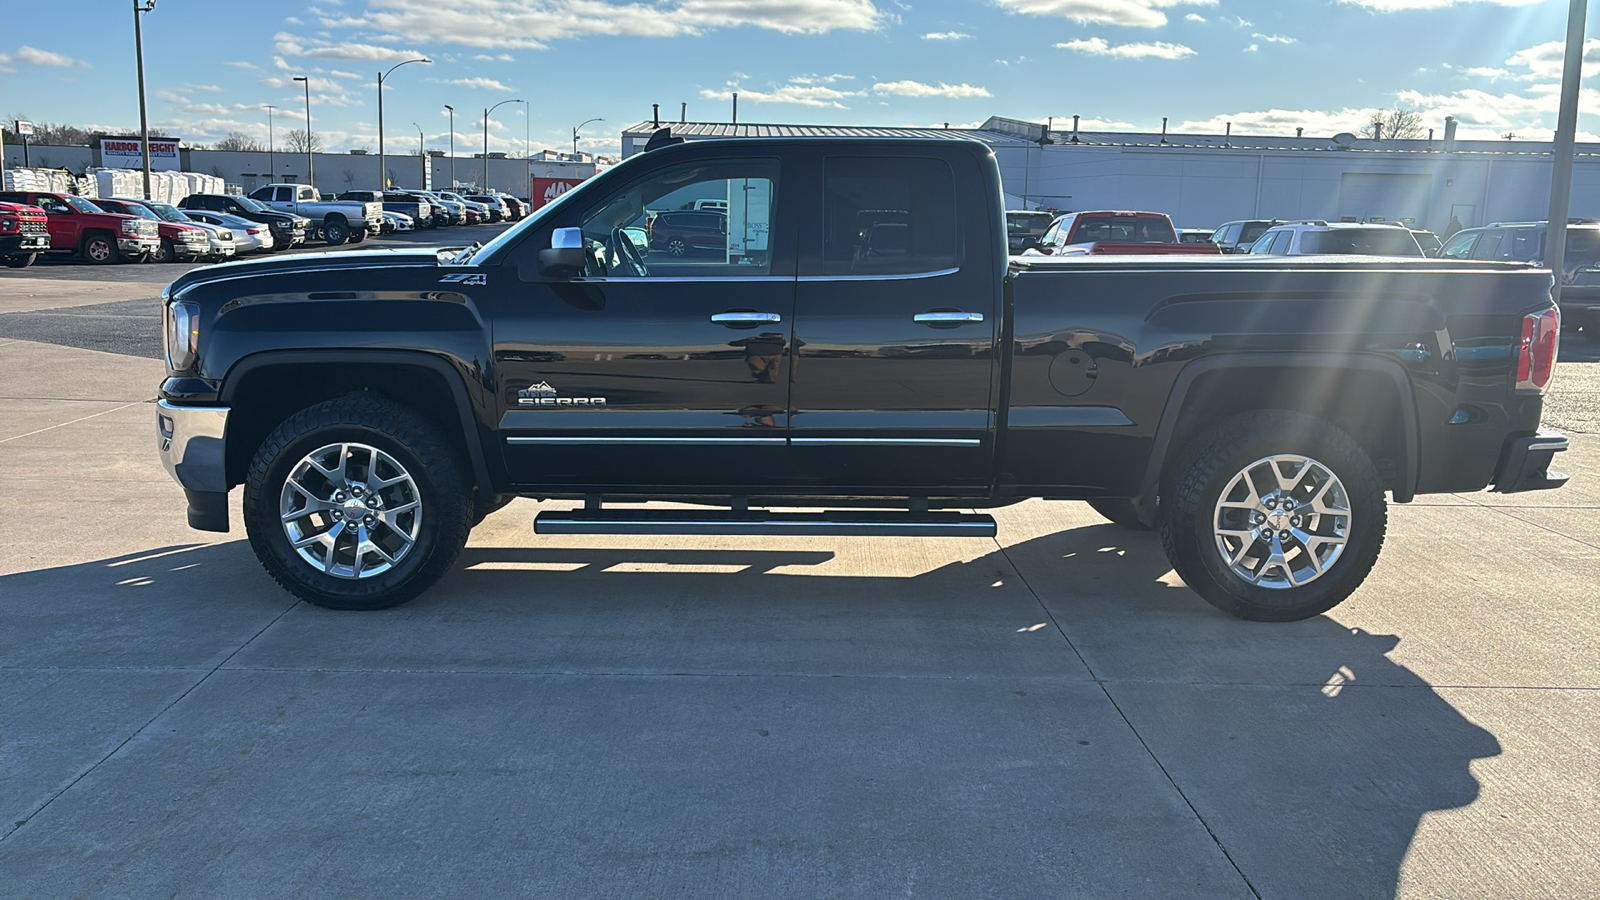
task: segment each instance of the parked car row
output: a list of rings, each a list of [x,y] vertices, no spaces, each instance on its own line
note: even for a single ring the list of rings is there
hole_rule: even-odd
[[[531,204],[505,195],[423,191],[350,191],[326,201],[309,185],[275,184],[256,189],[249,197],[231,194],[189,194],[176,205],[128,197],[88,198],[66,193],[31,191],[0,191],[0,258],[8,268],[25,268],[45,253],[101,264],[120,262],[218,262],[251,253],[284,251],[317,239],[331,245],[360,242],[371,236],[443,226],[519,220],[531,212]]]

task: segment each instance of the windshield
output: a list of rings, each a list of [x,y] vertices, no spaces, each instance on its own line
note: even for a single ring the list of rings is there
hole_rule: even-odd
[[[136,203],[122,202],[116,204],[118,212],[143,218],[160,221],[160,217],[140,204]]]
[[[1071,243],[1076,244],[1100,242],[1137,243],[1176,243],[1176,237],[1170,224],[1164,219],[1147,216],[1093,216],[1081,218],[1072,234]]]
[[[1265,222],[1256,222],[1252,223],[1246,223],[1243,227],[1239,239],[1239,243],[1244,244],[1251,244],[1271,227],[1271,223]]]
[[[240,205],[244,209],[255,212],[265,212],[270,210],[259,202],[249,197],[237,196],[233,196],[232,199]]]
[[[180,210],[169,204],[149,202],[148,207],[152,209],[163,219],[170,222],[192,222],[192,220]]]
[[[1312,254],[1366,255],[1413,257],[1423,256],[1421,249],[1408,230],[1392,228],[1339,229],[1326,232],[1306,232],[1301,237],[1301,248],[1303,253]]]
[[[73,195],[63,195],[62,199],[76,211],[86,213],[102,213],[106,211],[91,202],[83,198]]]
[[[1008,233],[1015,234],[1040,235],[1046,230],[1055,217],[1050,213],[1020,213],[1012,212],[1006,214]]]
[[[487,261],[493,254],[518,241],[526,230],[537,227],[544,218],[566,207],[575,196],[582,195],[586,197],[605,185],[616,184],[619,177],[626,179],[637,165],[636,161],[644,159],[648,154],[640,152],[578,186],[561,194],[555,199],[539,208],[486,244],[468,254],[464,252],[451,260],[454,265],[476,265]]]

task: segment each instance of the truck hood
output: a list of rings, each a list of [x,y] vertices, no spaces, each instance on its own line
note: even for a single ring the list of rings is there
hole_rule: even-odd
[[[388,269],[405,266],[434,267],[438,266],[438,250],[455,248],[409,247],[391,249],[331,252],[222,263],[193,270],[181,276],[167,287],[166,296],[171,297],[198,285],[221,281],[255,278],[268,278],[279,275],[371,269]]]

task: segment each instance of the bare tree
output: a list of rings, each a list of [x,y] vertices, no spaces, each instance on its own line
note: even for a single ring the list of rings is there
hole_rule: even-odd
[[[260,151],[264,149],[261,143],[240,131],[232,131],[225,137],[215,143],[214,149],[221,151]]]
[[[291,153],[320,152],[322,149],[321,137],[313,133],[309,135],[304,129],[292,129],[285,133],[285,139]]]
[[[342,173],[343,179],[346,183],[348,188],[353,189],[353,186],[356,179],[356,173],[353,169],[347,168]]]
[[[1374,112],[1369,123],[1369,128],[1376,138],[1400,140],[1421,138],[1423,134],[1421,114],[1414,110],[1396,108],[1391,110]]]

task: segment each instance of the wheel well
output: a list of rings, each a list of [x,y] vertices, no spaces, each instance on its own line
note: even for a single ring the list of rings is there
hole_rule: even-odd
[[[477,482],[454,394],[442,374],[424,365],[380,364],[328,363],[288,363],[252,369],[241,374],[239,383],[229,391],[230,413],[226,446],[226,473],[230,487],[244,482],[252,459],[266,436],[292,414],[322,401],[353,392],[370,390],[418,411],[435,424],[460,454],[470,481]]]
[[[1383,373],[1361,369],[1311,369],[1267,366],[1216,370],[1200,375],[1188,389],[1168,447],[1166,461],[1174,461],[1201,431],[1234,414],[1261,409],[1283,409],[1311,414],[1349,433],[1372,459],[1387,490],[1403,490],[1407,474],[1407,418],[1402,412],[1401,399],[1394,380]]]
[[[115,236],[109,229],[99,228],[90,228],[84,230],[80,238],[79,245],[79,250],[82,251],[90,240],[97,236],[104,236],[110,238],[114,245],[116,240]]]
[[[338,223],[343,224],[347,224],[348,220],[342,213],[332,212],[327,215],[324,220],[324,224]]]

